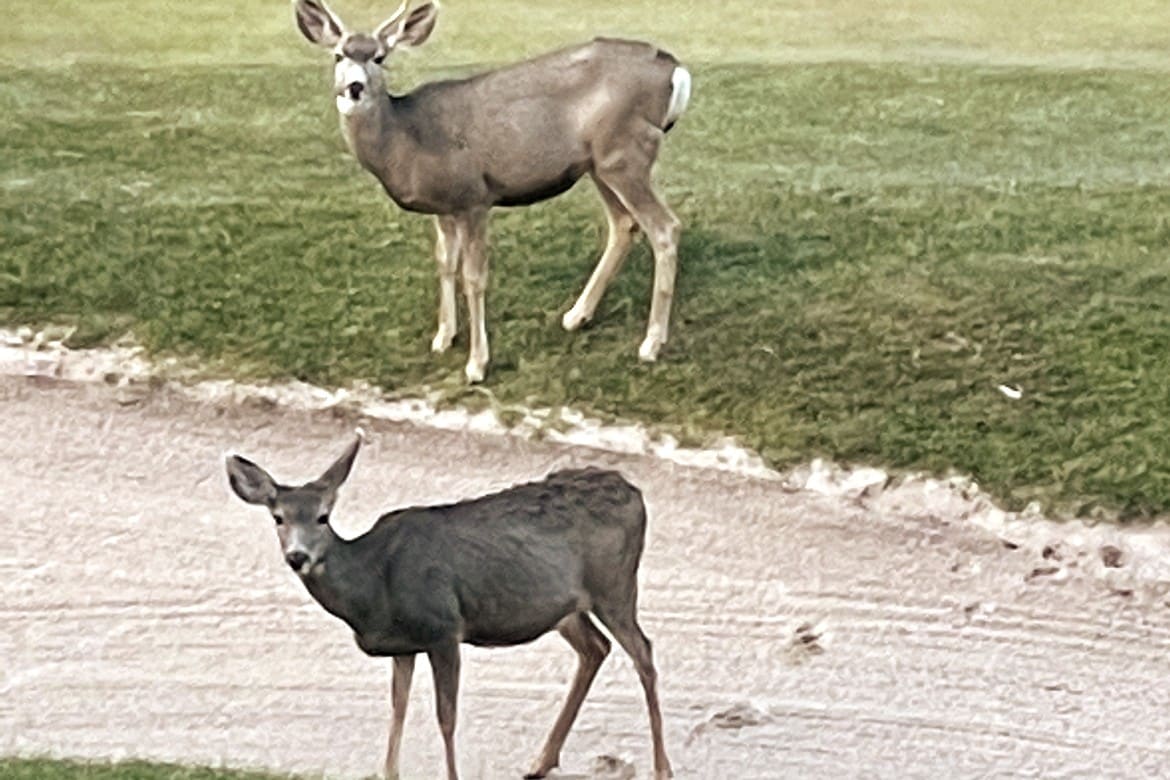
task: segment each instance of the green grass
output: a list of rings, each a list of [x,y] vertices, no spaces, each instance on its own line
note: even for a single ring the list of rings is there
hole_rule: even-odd
[[[0,759],[0,780],[277,780],[285,776],[268,773],[250,772],[220,769],[189,767],[168,764],[133,761],[113,763],[97,763],[65,760],[43,759]]]
[[[1144,516],[1170,509],[1167,339],[1170,323],[1170,84],[1159,70],[972,65],[971,60],[1109,61],[1108,40],[1130,40],[1128,52],[1163,59],[1170,48],[1167,4],[1074,2],[1005,23],[1016,4],[987,1],[956,16],[941,1],[898,4],[908,16],[841,1],[829,15],[792,3],[741,4],[753,22],[731,43],[727,3],[655,18],[650,0],[608,14],[502,1],[470,8],[448,4],[434,49],[412,56],[393,80],[402,85],[454,69],[449,63],[499,59],[600,29],[653,36],[693,63],[697,85],[692,109],[668,140],[657,180],[685,224],[674,329],[660,364],[648,367],[635,361],[648,307],[650,255],[640,247],[605,299],[592,328],[570,336],[557,325],[602,248],[604,221],[587,185],[548,205],[499,213],[493,221],[493,275],[488,304],[493,360],[486,388],[503,402],[572,406],[655,422],[694,441],[732,432],[780,467],[820,456],[905,469],[969,473],[1012,507],[1035,499],[1062,510]],[[0,73],[0,322],[74,322],[79,342],[102,341],[129,329],[155,353],[197,356],[215,372],[339,385],[361,378],[403,394],[437,386],[452,400],[479,398],[461,383],[466,339],[441,358],[428,353],[436,296],[429,221],[398,212],[344,152],[327,92],[326,66],[299,42],[282,4],[244,7],[238,18],[185,3],[179,24],[122,29],[101,19],[142,5],[50,3],[91,21],[94,35],[64,34],[75,65],[29,56],[53,41],[42,21],[6,29]],[[951,63],[928,61],[942,48],[980,53]],[[548,15],[559,8],[558,24],[524,26],[520,13]],[[801,61],[807,52],[853,52],[848,61]],[[1024,399],[1012,402],[995,389],[1000,382],[1022,386]],[[120,41],[150,40],[141,59]],[[760,35],[765,23],[781,31],[773,45]],[[354,21],[378,18],[367,2]],[[1048,31],[1029,47],[1029,26]]]
[[[652,39],[684,54],[688,62],[759,63],[814,59],[889,60],[910,57],[1032,62],[1159,63],[1164,67],[1170,50],[1170,6],[1161,0],[1036,0],[982,0],[960,3],[950,0],[786,0],[709,2],[652,0],[598,3],[575,0],[483,0],[444,4],[438,30],[422,58],[444,63],[506,60],[598,34],[615,34]],[[162,5],[148,0],[42,0],[36,3],[11,3],[0,31],[0,63],[52,66],[63,63],[184,64],[282,64],[307,60],[309,47],[293,31],[289,0],[225,3],[197,0]],[[336,0],[330,5],[353,27],[371,29],[399,5],[397,0]]]

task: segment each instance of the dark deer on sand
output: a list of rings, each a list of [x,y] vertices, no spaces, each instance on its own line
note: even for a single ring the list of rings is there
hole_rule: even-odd
[[[609,651],[611,644],[588,615],[591,611],[631,657],[641,681],[649,712],[656,780],[673,776],[664,748],[651,645],[636,619],[637,572],[644,544],[646,512],[640,491],[615,471],[594,469],[558,471],[545,479],[455,504],[408,508],[384,514],[367,533],[348,541],[334,533],[329,521],[340,486],[348,476],[361,442],[360,436],[320,478],[298,487],[279,485],[263,468],[239,456],[228,457],[226,466],[231,488],[244,501],[266,507],[274,517],[284,557],[317,602],[352,628],[357,644],[367,655],[393,657],[392,716],[385,770],[387,777],[397,778],[402,731],[416,654],[426,653],[432,669],[439,726],[445,745],[448,780],[457,779],[454,737],[461,643],[483,646],[511,646],[529,642],[555,628],[578,653],[578,667],[562,710],[527,777],[540,778],[559,765],[560,751],[593,679]]]
[[[465,79],[431,82],[402,97],[388,95],[381,66],[391,50],[424,44],[434,28],[438,10],[432,2],[408,12],[408,0],[372,33],[350,32],[322,0],[295,0],[297,25],[310,42],[331,50],[335,58],[334,89],[343,137],[360,164],[377,178],[391,199],[403,209],[436,216],[436,256],[440,285],[438,327],[431,348],[438,353],[448,349],[457,331],[455,280],[460,269],[470,323],[468,382],[482,381],[489,360],[484,301],[488,275],[486,228],[491,207],[528,205],[561,194],[586,174],[593,179],[603,202],[610,227],[606,249],[577,301],[562,318],[563,327],[571,332],[589,320],[641,228],[653,249],[655,269],[649,323],[638,357],[654,362],[667,339],[681,223],[653,190],[650,174],[664,136],[686,109],[692,77],[673,56],[647,43],[603,38]]]

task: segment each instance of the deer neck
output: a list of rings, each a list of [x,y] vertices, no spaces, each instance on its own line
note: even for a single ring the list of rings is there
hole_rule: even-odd
[[[361,560],[352,541],[347,541],[336,536],[322,562],[300,578],[310,594],[325,610],[344,621],[358,632],[368,616],[375,611],[378,591],[377,573]]]
[[[377,175],[392,143],[395,127],[390,95],[384,93],[374,104],[349,114],[339,115],[342,134],[350,151],[363,167]]]
[[[419,134],[410,103],[400,98],[394,98],[387,94],[380,102],[364,111],[341,117],[342,132],[351,151],[362,166],[379,180],[387,194],[403,209],[433,213],[417,197],[417,170],[421,156]]]

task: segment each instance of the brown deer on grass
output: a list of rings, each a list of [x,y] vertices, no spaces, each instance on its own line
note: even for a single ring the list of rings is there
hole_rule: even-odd
[[[402,97],[387,94],[381,65],[391,50],[424,44],[434,28],[439,8],[431,2],[408,12],[408,0],[371,34],[349,31],[322,0],[295,0],[296,20],[307,40],[334,52],[335,98],[344,138],[360,164],[377,178],[391,199],[403,209],[435,216],[440,287],[438,325],[431,349],[440,353],[449,347],[457,331],[455,279],[460,270],[470,321],[470,344],[466,375],[469,382],[482,381],[489,359],[484,300],[488,274],[486,234],[489,210],[497,206],[521,206],[548,199],[569,189],[581,176],[590,175],[600,193],[610,226],[606,249],[580,296],[561,321],[570,332],[590,321],[602,296],[641,228],[652,246],[655,269],[648,328],[638,354],[643,361],[655,361],[668,335],[681,223],[653,190],[650,174],[664,136],[687,108],[692,78],[673,56],[648,43],[601,38],[465,79],[431,82]]]

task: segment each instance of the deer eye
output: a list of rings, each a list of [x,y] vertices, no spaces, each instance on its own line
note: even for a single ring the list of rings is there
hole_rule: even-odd
[[[327,525],[330,519],[328,514],[324,514],[319,516],[317,520],[318,524],[323,525]]]
[[[284,519],[282,515],[274,513],[273,516],[276,525],[283,525]]]
[[[385,55],[378,55],[373,60],[375,64],[381,65],[385,59]]]
[[[339,53],[335,53],[334,56],[335,62],[340,62],[343,58],[342,54]]]

